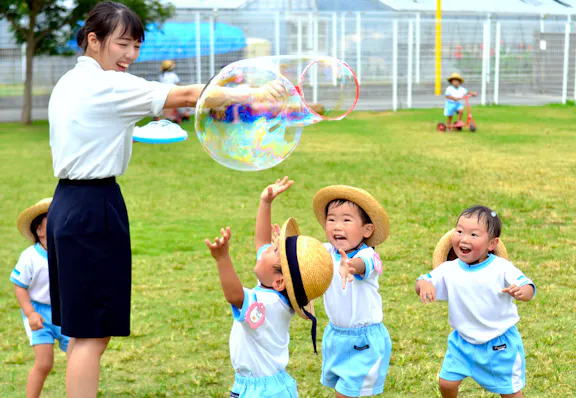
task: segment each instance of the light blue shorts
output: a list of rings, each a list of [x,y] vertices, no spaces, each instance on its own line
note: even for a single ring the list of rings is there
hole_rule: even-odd
[[[52,314],[50,305],[31,301],[34,310],[42,316],[44,320],[43,324],[43,328],[35,331],[31,330],[27,317],[22,313],[24,326],[31,346],[42,344],[50,344],[54,345],[56,339],[58,340],[60,349],[65,352],[67,351],[70,338],[61,333],[61,327],[52,324]]]
[[[331,323],[325,328],[322,345],[322,353],[323,357],[321,383],[326,387],[333,388],[341,394],[348,396],[368,396],[382,394],[389,366],[392,345],[388,331],[382,323],[371,325],[366,327],[346,329],[337,327]]]
[[[491,392],[499,394],[512,394],[522,390],[526,383],[525,376],[526,371],[525,364],[525,355],[521,336],[515,325],[502,335],[493,339],[486,343],[477,345],[467,342],[454,330],[448,338],[448,349],[445,356],[440,374],[440,378],[451,381],[459,381],[469,376],[485,389]]]
[[[272,376],[262,377],[247,377],[236,374],[235,381],[230,394],[230,398],[298,398],[296,382],[287,372],[284,371]]]
[[[448,103],[448,101],[445,105],[444,112],[444,116],[453,116],[456,112],[457,114],[460,110],[464,109],[464,105],[462,103],[456,102]]]

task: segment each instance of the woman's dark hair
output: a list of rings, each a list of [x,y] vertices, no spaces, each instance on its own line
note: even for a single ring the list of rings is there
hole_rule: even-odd
[[[347,203],[348,203],[353,207],[359,208],[358,209],[360,214],[361,220],[363,225],[368,224],[372,224],[372,222],[370,218],[366,212],[359,206],[355,203],[351,201],[344,199],[335,199],[330,202],[326,205],[325,214],[327,217],[330,206],[339,207]]]
[[[86,52],[87,46],[87,37],[89,33],[95,33],[99,41],[103,44],[106,40],[115,30],[120,25],[124,28],[121,37],[127,34],[135,40],[144,41],[145,37],[144,26],[138,15],[128,7],[120,3],[108,1],[106,1],[96,5],[89,13],[86,21],[83,27],[77,32],[76,39],[79,46]]]
[[[463,217],[470,218],[476,215],[479,222],[484,222],[487,228],[489,235],[490,239],[492,239],[500,236],[502,227],[502,223],[496,212],[489,208],[485,206],[479,205],[475,205],[463,211],[459,217]]]
[[[34,218],[30,225],[30,229],[35,238],[36,243],[40,242],[39,241],[39,238],[37,234],[37,229],[41,224],[43,220],[47,215],[48,214],[44,213]]]

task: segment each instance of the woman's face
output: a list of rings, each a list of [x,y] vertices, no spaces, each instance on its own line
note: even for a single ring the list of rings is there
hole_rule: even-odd
[[[139,55],[141,43],[139,39],[135,39],[131,37],[125,32],[123,36],[124,26],[118,25],[113,33],[102,42],[97,39],[96,34],[92,32],[88,34],[88,46],[86,51],[86,55],[90,56],[96,60],[105,71],[112,70],[122,72],[126,72],[130,64],[136,61]]]

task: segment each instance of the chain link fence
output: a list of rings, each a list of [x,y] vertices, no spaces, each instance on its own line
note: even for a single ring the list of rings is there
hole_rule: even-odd
[[[330,55],[346,61],[356,73],[362,89],[357,109],[382,110],[422,107],[443,107],[444,98],[434,94],[436,71],[436,21],[431,13],[318,13],[296,12],[288,13],[236,11],[232,12],[201,12],[178,10],[176,16],[168,22],[196,32],[193,39],[169,38],[164,42],[144,43],[143,48],[150,55],[147,60],[133,64],[129,72],[150,80],[158,80],[164,53],[170,48],[182,84],[206,82],[226,64],[240,59],[268,55]],[[478,104],[534,105],[550,103],[564,103],[576,96],[576,35],[572,21],[559,18],[498,18],[494,16],[451,15],[442,20],[442,95],[447,83],[445,79],[451,72],[459,72],[465,80],[464,87],[479,93]],[[5,24],[0,26],[0,108],[18,110],[21,106],[25,72],[24,47],[15,44]],[[34,106],[41,109],[46,108],[50,92],[61,76],[74,66],[77,56],[38,56],[34,62]],[[239,41],[238,35],[242,36],[243,48],[225,52],[229,40]],[[226,36],[232,30],[235,37]]]

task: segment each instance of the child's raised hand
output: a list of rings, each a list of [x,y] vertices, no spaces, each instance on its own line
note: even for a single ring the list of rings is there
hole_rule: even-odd
[[[287,175],[281,180],[277,179],[275,183],[270,185],[265,188],[261,195],[261,200],[271,203],[275,199],[277,195],[285,191],[293,185],[294,181],[288,179]]]
[[[508,287],[503,289],[502,292],[507,293],[515,299],[522,301],[528,301],[532,298],[534,294],[534,290],[532,285],[526,284],[528,285],[518,286],[513,284]]]
[[[419,280],[418,283],[419,283],[420,291],[419,296],[422,303],[427,304],[436,301],[436,292],[433,284],[432,283],[425,280]]]
[[[345,290],[347,282],[353,282],[354,278],[354,274],[356,271],[351,265],[351,261],[347,256],[344,250],[340,249],[338,251],[341,257],[340,265],[339,269],[339,273],[342,279],[342,289]]]
[[[217,260],[222,257],[228,256],[229,252],[229,243],[231,236],[231,231],[230,227],[226,227],[226,229],[222,228],[220,229],[221,236],[220,238],[216,237],[213,244],[209,239],[204,240],[211,252],[211,255]]]
[[[43,324],[44,320],[42,316],[37,312],[34,312],[28,316],[28,320],[31,330],[35,331],[43,328]]]

